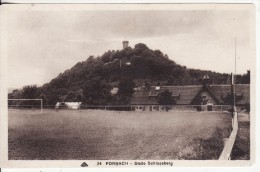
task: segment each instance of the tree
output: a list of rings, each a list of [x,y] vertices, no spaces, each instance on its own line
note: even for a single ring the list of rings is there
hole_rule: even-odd
[[[65,101],[67,101],[72,102],[76,100],[76,93],[72,91],[69,91],[66,96]]]
[[[22,94],[22,98],[27,99],[35,99],[37,97],[37,93],[38,89],[36,85],[27,85],[29,86],[24,86],[23,89]]]
[[[247,74],[243,75],[241,80],[243,81],[241,81],[242,83],[243,84],[250,84],[250,69],[249,71],[248,69]]]
[[[37,99],[38,97],[38,87],[35,85],[27,85],[29,86],[24,86],[22,90],[22,94],[21,98],[24,99]],[[38,101],[37,102],[35,101],[24,101],[19,105],[24,105],[26,107],[33,107],[38,106],[40,105]]]
[[[47,103],[46,100],[46,95],[43,93],[40,94],[40,100],[41,98],[43,102],[41,102],[45,105]]]
[[[233,100],[233,98],[231,94],[229,93],[225,96],[222,95],[221,98],[222,102],[223,100],[223,104],[230,105],[232,104]],[[243,99],[243,95],[235,95],[235,99],[236,103]]]
[[[176,100],[173,98],[172,94],[173,93],[168,90],[167,90],[163,91],[164,92],[158,94],[157,99],[157,103],[158,101],[159,105],[174,105],[176,104]],[[171,107],[166,106],[166,110],[167,112],[170,108]]]
[[[123,79],[122,79],[119,83],[117,95],[119,102],[121,102],[121,104],[127,104],[129,103],[132,96],[134,92],[134,87],[135,85],[132,79],[130,78],[125,78]]]
[[[18,99],[22,98],[22,92],[23,94],[22,90],[15,89],[14,91],[13,89],[13,92],[8,94],[8,99]]]
[[[150,49],[145,45],[147,44],[139,43],[135,45],[135,49],[141,49],[145,50],[146,49]]]
[[[110,92],[112,88],[110,85],[103,82],[101,80],[99,77],[95,77],[97,78],[94,78],[87,80],[83,88],[84,103],[86,104],[97,105],[103,105],[107,103],[111,97],[111,93]]]
[[[157,101],[160,105],[175,105],[176,103],[176,101],[172,95],[172,92],[168,91],[170,90],[167,90],[163,91],[164,92],[158,94]]]

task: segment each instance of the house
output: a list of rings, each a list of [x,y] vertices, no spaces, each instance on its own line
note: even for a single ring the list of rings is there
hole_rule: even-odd
[[[57,102],[55,106],[55,109],[75,109],[76,110],[80,108],[81,102]]]
[[[109,92],[113,95],[117,94],[117,93],[119,89],[118,87],[113,87],[111,91]]]
[[[148,88],[143,86],[139,90],[135,92],[132,98],[130,103],[133,110],[140,111],[151,111],[155,110],[158,111],[163,110],[163,106],[159,105],[157,101],[156,101],[158,94],[162,93],[163,91],[167,90],[171,92],[176,101],[176,106],[195,105],[207,105],[212,107],[214,105],[229,105],[226,101],[231,94],[231,85],[210,85],[204,84],[202,85],[178,86],[152,86]],[[244,106],[245,104],[250,103],[250,84],[236,84],[234,87],[235,93],[238,98],[236,102],[238,106]]]

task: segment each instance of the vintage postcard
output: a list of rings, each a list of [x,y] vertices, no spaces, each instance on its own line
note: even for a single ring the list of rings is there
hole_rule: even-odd
[[[255,163],[255,111],[256,47],[255,4],[49,4],[1,5],[0,32],[1,64],[1,113],[0,117],[1,145],[1,167],[165,167],[188,166],[249,166]]]

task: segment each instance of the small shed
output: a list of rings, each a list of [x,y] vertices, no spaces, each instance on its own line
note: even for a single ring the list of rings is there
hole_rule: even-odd
[[[75,109],[75,110],[79,109],[82,102],[57,102],[55,106],[55,109]]]

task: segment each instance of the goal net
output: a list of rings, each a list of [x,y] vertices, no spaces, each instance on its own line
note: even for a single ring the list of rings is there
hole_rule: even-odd
[[[40,109],[42,112],[43,108],[43,103],[42,99],[8,99],[8,109]]]

